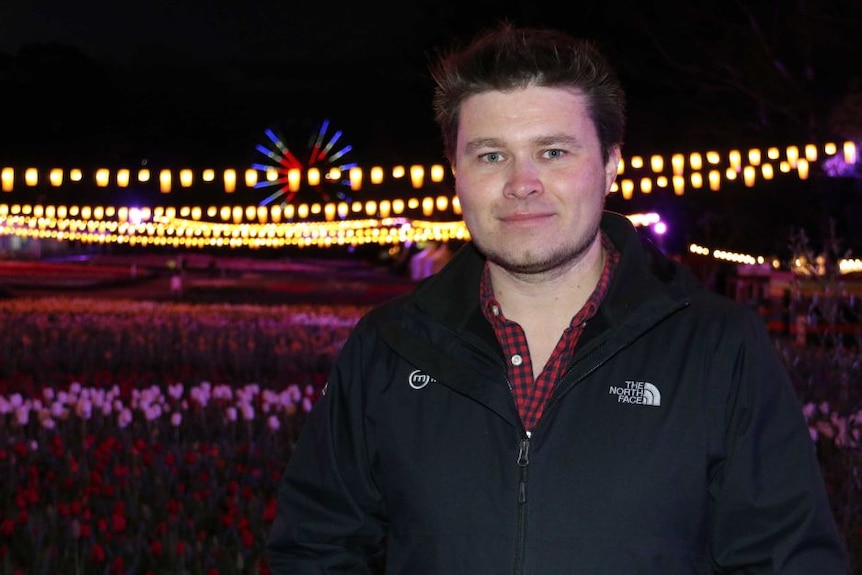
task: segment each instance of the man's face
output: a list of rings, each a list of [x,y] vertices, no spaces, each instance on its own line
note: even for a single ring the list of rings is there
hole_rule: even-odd
[[[508,92],[491,91],[468,97],[461,106],[455,155],[456,190],[467,226],[474,242],[491,262],[513,273],[538,274],[568,268],[576,263],[596,240],[605,199],[616,176],[620,153],[618,146],[611,148],[607,162],[603,161],[600,143],[593,122],[588,113],[586,99],[580,92],[567,89],[531,86]]]

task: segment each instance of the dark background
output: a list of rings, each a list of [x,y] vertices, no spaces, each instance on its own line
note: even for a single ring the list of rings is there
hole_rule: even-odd
[[[259,0],[84,2],[11,0],[0,6],[0,163],[136,165],[143,160],[174,165],[246,165],[260,159],[254,147],[265,141],[264,129],[275,128],[291,146],[301,146],[324,118],[342,132],[359,164],[431,163],[444,160],[430,105],[432,86],[426,67],[436,51],[504,18],[525,25],[553,26],[595,40],[616,65],[629,96],[629,124],[625,155],[682,152],[862,139],[862,3],[857,0],[604,2],[442,1],[325,3]],[[659,193],[618,207],[672,210],[688,222],[685,240],[724,241],[729,249],[780,250],[792,228],[805,227],[816,237],[825,235],[830,220],[837,220],[839,231],[853,245],[862,209],[859,172],[838,179],[822,177],[815,165],[812,180],[801,184],[785,177],[779,185],[689,193],[682,199]]]

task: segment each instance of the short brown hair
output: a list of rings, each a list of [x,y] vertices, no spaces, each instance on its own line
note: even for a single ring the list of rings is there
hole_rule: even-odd
[[[590,114],[598,134],[604,159],[608,160],[610,147],[622,144],[625,127],[625,95],[615,71],[593,43],[552,29],[521,28],[504,21],[495,28],[482,32],[462,49],[453,49],[442,54],[431,68],[431,74],[436,84],[433,100],[435,118],[442,135],[444,151],[450,162],[454,162],[460,106],[470,96],[489,91],[508,91],[533,85],[549,87],[567,87],[579,89],[587,98]]]

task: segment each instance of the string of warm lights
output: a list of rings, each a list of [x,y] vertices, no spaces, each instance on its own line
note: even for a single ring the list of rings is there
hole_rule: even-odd
[[[324,214],[326,221],[288,221],[296,214],[291,210],[306,211],[294,206],[246,209],[241,206],[211,206],[205,209],[198,206],[163,206],[136,208],[103,206],[0,204],[0,235],[12,235],[24,238],[79,242],[93,244],[121,244],[144,247],[205,248],[212,247],[253,248],[357,246],[371,244],[388,245],[434,241],[469,240],[469,233],[463,221],[431,221],[389,216],[392,206],[383,203],[383,210],[374,202],[357,202],[347,208],[355,213],[366,212],[369,218],[335,219],[334,214],[344,218],[348,213],[344,209],[307,206],[307,213]],[[743,265],[764,265],[766,257],[690,244],[689,251],[694,254]],[[396,212],[403,213],[405,207],[452,209],[460,215],[460,207],[456,198],[441,200],[395,203]],[[627,215],[635,226],[655,228],[663,223],[659,214],[648,212]],[[841,274],[862,272],[862,259],[843,259],[838,263]],[[220,217],[222,221],[201,221],[204,214],[210,217]],[[768,264],[776,270],[782,263],[773,258]],[[793,262],[794,269],[803,270],[805,262]]]
[[[264,218],[256,222],[243,221],[242,216],[236,221],[206,221],[188,218],[187,214],[197,212],[191,207],[163,207],[134,209],[91,206],[14,205],[0,204],[0,235],[14,235],[28,238],[106,244],[113,243],[139,246],[204,247],[275,247],[292,246],[307,247],[355,246],[369,244],[383,245],[469,239],[469,233],[463,221],[430,221],[400,217],[341,219],[328,221],[272,222]],[[661,221],[657,213],[628,215],[635,226],[651,226]],[[234,211],[229,209],[224,211],[229,217]]]
[[[257,168],[194,169],[188,168],[96,168],[90,174],[79,168],[3,167],[0,171],[0,189],[5,192],[42,186],[61,188],[89,183],[99,188],[126,188],[132,185],[157,184],[159,193],[170,193],[177,188],[190,188],[204,184],[219,184],[225,193],[254,189],[262,183],[283,185],[289,192],[296,192],[304,185],[317,186],[324,182],[347,185],[354,191],[360,191],[367,182],[378,185],[407,178],[414,189],[421,189],[428,183],[443,183],[451,172],[439,163],[426,166],[415,164],[410,166],[398,165],[388,170],[381,166],[353,167],[345,171],[335,167],[323,172],[318,168],[279,170],[273,167]],[[612,190],[629,200],[636,191],[650,195],[655,189],[670,188],[677,195],[683,195],[687,188],[717,191],[727,183],[742,180],[745,186],[753,188],[759,180],[772,180],[780,174],[795,173],[800,180],[809,178],[812,163],[833,158],[851,166],[858,161],[858,145],[850,140],[839,144],[831,142],[820,145],[812,144],[751,148],[746,151],[735,149],[722,153],[714,150],[685,153],[634,155],[621,160],[618,170],[619,177]]]
[[[777,259],[773,258],[767,262],[767,257],[719,249],[712,249],[696,244],[689,244],[689,253],[732,263],[746,265],[762,265],[768,263],[774,269],[780,268],[781,262]],[[852,259],[847,258],[837,261],[839,273],[843,275],[853,273],[862,272],[862,259]],[[791,269],[797,273],[806,274],[810,273],[809,263],[799,258],[791,262]],[[825,262],[819,262],[814,273],[820,275],[825,274]]]
[[[132,246],[163,246],[179,248],[229,247],[276,248],[288,246],[309,247],[356,246],[371,244],[385,245],[433,241],[446,242],[456,239],[468,239],[468,234],[462,222],[434,222],[410,221],[405,218],[371,219],[313,223],[225,224],[159,217],[150,221],[130,222],[84,220],[71,218],[63,219],[38,218],[34,216],[15,215],[0,219],[0,234],[11,234],[25,238],[105,244],[124,244]]]

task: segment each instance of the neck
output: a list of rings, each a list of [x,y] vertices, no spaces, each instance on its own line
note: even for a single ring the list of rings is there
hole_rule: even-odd
[[[495,297],[500,303],[507,318],[520,323],[527,321],[531,323],[538,318],[560,318],[571,319],[584,305],[600,279],[604,263],[605,252],[599,235],[582,257],[568,265],[540,274],[521,274],[513,273],[493,263],[489,263],[489,271]]]

